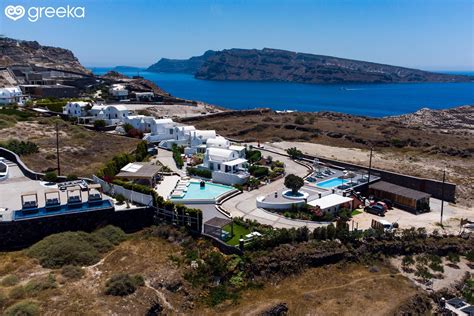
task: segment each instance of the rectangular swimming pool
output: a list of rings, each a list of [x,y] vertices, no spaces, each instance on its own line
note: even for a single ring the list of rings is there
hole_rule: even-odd
[[[332,179],[327,180],[317,183],[316,186],[323,188],[329,189],[346,183],[349,182],[348,180],[336,178],[332,178]]]
[[[187,190],[182,198],[174,197],[171,199],[172,201],[191,200],[214,200],[218,197],[235,189],[235,188],[228,186],[207,182],[206,181],[204,187],[201,187],[199,182],[190,182],[189,187],[188,185]]]
[[[113,204],[111,200],[105,199],[106,200],[97,201],[93,203],[85,202],[73,207],[66,205],[61,205],[56,209],[47,210],[47,209],[43,207],[31,210],[18,210],[14,212],[14,220],[18,220],[34,218],[46,216],[62,215],[65,214],[83,212],[93,211],[105,209],[113,209]]]

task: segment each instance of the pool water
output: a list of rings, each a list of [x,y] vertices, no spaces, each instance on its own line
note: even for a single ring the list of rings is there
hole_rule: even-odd
[[[66,205],[61,205],[57,208],[47,209],[43,207],[31,210],[19,210],[15,211],[14,216],[14,220],[18,220],[25,219],[47,216],[59,215],[71,213],[94,211],[113,208],[113,203],[109,200],[101,200],[93,203],[85,202],[73,207]]]
[[[325,188],[332,188],[346,183],[349,182],[348,180],[336,178],[333,178],[328,180],[320,182],[316,184],[318,187]]]
[[[235,190],[235,188],[228,186],[212,183],[206,182],[205,186],[201,188],[199,182],[191,182],[185,194],[182,198],[172,198],[172,200],[214,200],[221,195],[230,191]]]

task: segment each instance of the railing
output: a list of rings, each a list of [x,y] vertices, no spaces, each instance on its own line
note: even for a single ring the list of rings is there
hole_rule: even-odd
[[[103,191],[111,195],[123,195],[127,200],[143,205],[147,206],[151,206],[153,202],[153,198],[151,195],[147,195],[142,193],[127,189],[121,186],[114,184],[108,183],[94,175],[93,180],[101,185]]]

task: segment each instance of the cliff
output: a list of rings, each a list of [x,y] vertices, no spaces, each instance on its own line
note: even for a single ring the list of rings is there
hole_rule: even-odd
[[[8,67],[14,65],[26,65],[57,69],[60,70],[71,71],[86,74],[90,74],[90,71],[81,65],[79,61],[70,50],[56,47],[44,46],[35,41],[26,41],[13,39],[4,37],[0,38],[0,67]]]
[[[301,53],[266,48],[262,50],[250,49],[232,49],[209,53],[186,60],[173,60],[163,59],[148,69],[152,71],[180,72],[193,73],[197,79],[216,80],[279,81],[320,84],[321,83],[391,83],[414,82],[455,82],[472,81],[470,77],[434,73],[420,70],[369,62],[326,56]]]
[[[157,72],[182,73],[195,74],[201,67],[205,63],[207,59],[215,55],[216,51],[208,50],[203,55],[199,56],[195,56],[188,59],[183,60],[177,59],[172,59],[162,58],[156,63],[150,66],[146,71]]]

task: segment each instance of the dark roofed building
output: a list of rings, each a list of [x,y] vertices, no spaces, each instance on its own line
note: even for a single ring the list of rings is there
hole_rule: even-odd
[[[416,213],[427,211],[429,211],[429,200],[431,196],[430,194],[408,188],[383,181],[379,181],[369,186],[369,193],[380,199],[387,199],[391,200],[394,205],[400,208]]]
[[[162,167],[159,165],[154,165],[150,163],[144,162],[133,162],[135,163],[130,163],[123,167],[120,172],[115,177],[120,178],[131,180],[140,183],[145,183],[153,187],[156,183],[157,178],[159,177],[159,173],[162,171]]]

